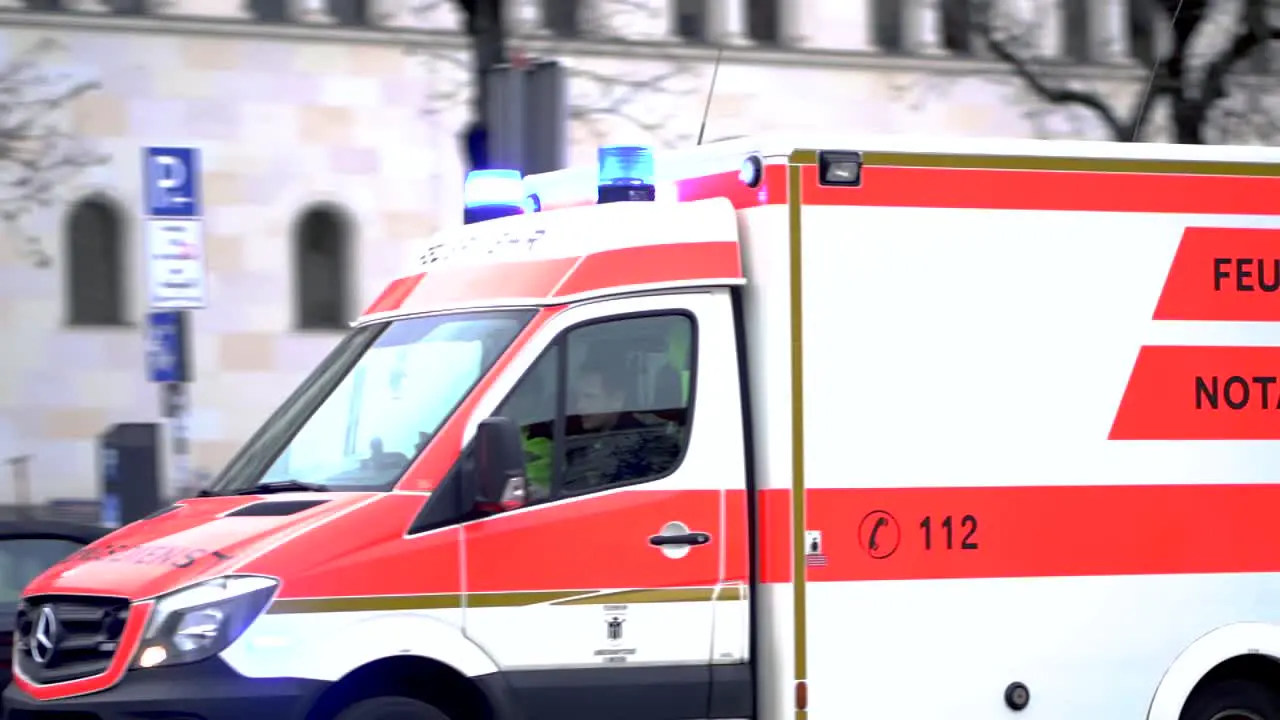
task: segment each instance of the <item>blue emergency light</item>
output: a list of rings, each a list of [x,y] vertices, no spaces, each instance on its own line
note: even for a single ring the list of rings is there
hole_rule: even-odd
[[[652,201],[656,200],[655,167],[652,149],[641,146],[611,146],[598,149],[598,203]]]
[[[521,174],[518,170],[495,169],[471,171],[466,177],[463,190],[464,208],[464,223],[469,224],[497,218],[522,214],[525,210],[526,192]]]

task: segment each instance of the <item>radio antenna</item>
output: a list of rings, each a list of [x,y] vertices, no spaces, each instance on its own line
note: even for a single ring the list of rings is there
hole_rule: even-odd
[[[718,50],[713,68],[713,73],[711,79],[697,140],[697,145],[700,146],[703,142],[709,116],[709,113],[715,89],[724,49],[722,45]]]

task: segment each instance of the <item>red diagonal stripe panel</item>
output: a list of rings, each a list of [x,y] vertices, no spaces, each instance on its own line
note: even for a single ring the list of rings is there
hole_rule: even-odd
[[[427,277],[405,304],[404,309],[411,311],[482,306],[505,300],[539,300],[547,298],[578,262],[578,257],[569,257],[513,263],[447,266],[439,270],[427,273]]]
[[[1116,415],[1109,437],[1114,440],[1280,440],[1280,347],[1148,346],[1141,349]]]
[[[406,299],[424,278],[423,272],[413,275],[399,278],[391,282],[375,300],[365,310],[364,315],[370,315],[398,310]]]
[[[703,280],[737,279],[743,277],[738,244],[733,242],[709,242],[653,245],[616,249],[587,256],[556,292],[556,297],[565,297],[608,289],[642,285]]]
[[[1248,228],[1187,228],[1182,238],[1154,314],[1154,320],[1230,321],[1280,321],[1280,230]]]

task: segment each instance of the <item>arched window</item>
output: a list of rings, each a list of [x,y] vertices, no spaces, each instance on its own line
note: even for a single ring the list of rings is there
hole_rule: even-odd
[[[308,208],[300,217],[295,227],[294,247],[295,257],[295,284],[298,327],[302,329],[339,329],[347,327],[349,319],[348,302],[349,227],[344,215],[335,208],[326,206]]]
[[[369,24],[368,3],[364,0],[329,0],[326,4],[329,12],[339,25],[354,26],[361,26]]]
[[[707,41],[708,37],[707,29],[708,15],[708,0],[677,0],[676,5],[677,14],[675,28],[678,37],[687,41],[701,43]]]
[[[262,22],[285,22],[289,20],[289,8],[286,0],[245,0],[244,5],[255,20]]]
[[[114,205],[101,197],[89,197],[73,205],[65,223],[64,234],[64,264],[66,274],[67,320],[71,325],[94,326],[122,325],[125,321],[125,254],[122,217]]]
[[[546,27],[557,37],[568,38],[579,37],[582,33],[580,3],[575,0],[546,0],[543,6]]]

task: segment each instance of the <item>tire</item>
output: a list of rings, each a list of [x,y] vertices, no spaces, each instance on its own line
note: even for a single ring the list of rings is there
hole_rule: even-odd
[[[1230,679],[1196,690],[1186,703],[1180,716],[1180,720],[1280,720],[1280,695],[1264,685],[1251,681]]]
[[[337,716],[336,720],[451,720],[447,715],[435,707],[422,701],[404,697],[377,697],[358,702],[345,709]]]

